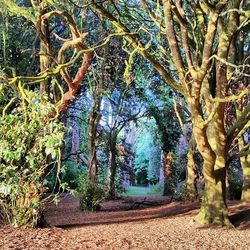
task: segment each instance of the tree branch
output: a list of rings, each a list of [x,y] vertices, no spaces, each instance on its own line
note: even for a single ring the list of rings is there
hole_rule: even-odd
[[[227,140],[229,144],[229,146],[238,135],[249,121],[250,119],[250,102],[241,113],[240,118],[239,116],[236,122],[228,131],[227,136]]]
[[[171,87],[183,93],[183,89],[181,85],[175,81],[172,77],[163,66],[150,55],[146,50],[146,49],[136,36],[131,34],[128,28],[118,20],[111,14],[102,7],[97,4],[93,3],[92,8],[102,16],[110,20],[116,29],[120,32],[124,32],[125,34],[124,36],[127,41],[135,48],[140,48],[137,52],[148,61],[151,63],[151,64],[158,72],[162,77],[165,82]]]

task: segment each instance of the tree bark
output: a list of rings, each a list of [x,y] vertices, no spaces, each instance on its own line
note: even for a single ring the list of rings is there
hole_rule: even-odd
[[[249,202],[250,200],[250,155],[246,155],[248,156],[242,156],[240,157],[240,161],[243,173],[243,181],[242,192],[241,201],[244,202]],[[239,152],[242,152],[244,149],[245,145],[249,143],[248,134],[245,139],[244,134],[238,139]],[[242,113],[243,107],[244,106],[242,101],[239,101],[238,103],[238,107],[236,107],[236,113],[237,117],[240,117]],[[246,131],[245,134],[247,133]]]
[[[163,194],[164,196],[171,195],[172,195],[174,191],[174,187],[173,178],[171,178],[173,173],[172,168],[172,156],[170,152],[164,152],[163,164],[164,182],[164,187]]]
[[[159,179],[159,183],[163,185],[164,185],[165,180],[164,175],[164,154],[165,154],[163,150],[161,150],[161,165]]]
[[[197,221],[203,224],[210,224],[227,225],[231,225],[231,224],[228,218],[228,211],[227,206],[225,202],[225,174],[223,170],[218,170],[213,172],[212,178],[208,178],[204,180],[206,180],[204,193],[202,198],[202,202],[201,206],[200,211],[196,218]],[[208,162],[204,162],[204,169],[214,169],[214,162],[210,162],[206,161]]]
[[[250,201],[250,155],[249,155],[243,160],[241,160],[241,165],[243,162],[242,168],[243,166],[243,183],[242,198],[241,200],[246,203]]]
[[[94,97],[94,105],[92,111],[91,118],[90,116],[89,142],[90,152],[89,171],[89,177],[91,181],[95,182],[97,177],[98,169],[97,149],[97,130],[101,116],[100,109],[101,101],[101,97],[96,97],[98,98]]]
[[[190,140],[188,148],[187,161],[187,171],[186,190],[186,198],[189,200],[194,200],[196,199],[198,195],[195,181],[196,181],[195,168],[196,168],[194,158],[194,153],[196,146],[195,139],[194,141],[193,135]]]
[[[72,140],[71,146],[72,144],[71,149],[71,154],[72,154],[71,158],[73,163],[76,164],[78,163],[78,154],[80,146],[80,135],[79,126],[80,126],[78,122],[74,121],[73,120],[72,133],[72,137],[71,142]]]
[[[108,197],[111,199],[115,198],[116,194],[115,189],[115,180],[117,167],[116,164],[116,152],[115,148],[112,147],[110,151],[110,158],[109,175],[109,180],[108,193]]]
[[[243,171],[243,183],[242,192],[241,201],[244,202],[249,202],[250,200],[250,155],[246,155],[248,156],[244,156],[240,157],[241,166]],[[244,146],[244,140],[243,135],[240,139],[239,137],[239,152]]]
[[[42,19],[42,15],[46,14],[47,11],[48,10],[44,9],[40,11],[40,15],[39,20],[37,23],[37,30],[40,37],[40,58],[39,56],[40,62],[40,72],[43,73],[49,69],[51,65],[51,61],[50,56],[51,56],[50,52],[51,52],[49,24],[48,20],[44,20]],[[45,94],[45,95],[49,96],[49,89],[50,79],[48,79],[41,82],[40,86],[40,90],[41,94]]]
[[[205,180],[205,189],[203,194],[201,206],[200,211],[196,218],[199,223],[206,224],[227,225],[231,225],[231,224],[228,218],[228,211],[226,203],[226,161],[224,133],[224,129],[220,125],[223,121],[219,120],[218,114],[215,115],[215,120],[212,125],[212,129],[209,134],[213,138],[208,138],[206,129],[200,127],[196,119],[194,121],[194,134],[197,144],[197,146],[204,160],[203,168],[203,172]],[[216,148],[216,154],[214,150],[212,147]],[[211,131],[215,134],[212,135]],[[211,143],[213,142],[211,147]]]

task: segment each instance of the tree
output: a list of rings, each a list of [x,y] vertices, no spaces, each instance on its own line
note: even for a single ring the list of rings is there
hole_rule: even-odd
[[[172,195],[174,191],[175,185],[175,176],[177,170],[173,160],[177,144],[180,137],[181,130],[178,123],[176,116],[173,116],[174,109],[173,105],[172,97],[161,95],[155,91],[157,93],[153,93],[157,96],[151,97],[147,96],[147,102],[150,115],[155,119],[158,130],[158,135],[162,151],[162,155],[163,157],[162,161],[162,165],[164,177],[164,188],[163,195]],[[161,89],[161,92],[168,92],[168,89],[165,90]]]
[[[239,33],[246,32],[249,21],[248,2],[234,1],[175,1],[165,0],[158,2],[142,0],[139,4],[135,2],[127,3],[116,3],[116,7],[113,11],[109,3],[96,3],[92,1],[91,8],[104,17],[110,20],[117,30],[121,30],[127,33],[124,37],[133,53],[137,52],[150,63],[159,73],[167,84],[175,90],[183,94],[190,108],[193,125],[193,131],[197,146],[204,160],[203,169],[205,180],[205,190],[199,215],[196,217],[199,222],[225,225],[229,224],[225,193],[226,161],[228,157],[228,150],[232,142],[247,124],[249,119],[249,106],[245,108],[245,113],[241,115],[228,131],[225,130],[224,117],[225,104],[241,98],[249,92],[248,86],[237,96],[228,96],[228,90],[232,84],[234,79],[241,76],[245,73],[247,56],[240,62],[231,61],[231,55],[238,52],[232,50],[232,41],[239,40]],[[135,24],[142,24],[146,18],[150,24],[142,29],[149,35],[151,26],[155,24],[153,31],[158,30],[160,42],[153,39],[145,42],[140,35],[144,32]],[[127,18],[121,19],[121,13],[117,9],[124,9]],[[132,12],[137,14],[132,16]],[[151,52],[156,51],[156,55]],[[170,67],[174,64],[174,69]],[[130,23],[125,21],[129,19]],[[131,23],[134,18],[135,22]]]
[[[133,91],[128,88],[123,82],[121,86],[120,84],[120,89],[115,89],[108,99],[109,101],[110,108],[107,113],[106,117],[107,119],[104,127],[104,131],[107,137],[107,142],[109,149],[110,156],[109,159],[109,167],[108,194],[109,198],[113,198],[116,196],[115,191],[115,180],[117,171],[117,167],[116,158],[118,154],[118,150],[117,143],[119,133],[123,130],[125,126],[128,122],[136,120],[145,115],[142,109],[141,104],[133,95]]]
[[[1,213],[3,212],[9,223],[16,226],[36,226],[42,215],[42,198],[45,191],[45,177],[54,167],[58,167],[57,178],[59,178],[61,150],[63,137],[62,126],[59,122],[59,114],[67,109],[70,101],[75,98],[78,89],[88,70],[93,55],[93,51],[98,47],[89,49],[83,41],[87,34],[79,31],[78,27],[66,5],[60,7],[55,3],[35,1],[5,1],[0,2],[7,16],[17,16],[18,21],[26,20],[40,39],[38,53],[40,60],[39,65],[30,77],[26,71],[22,76],[17,76],[15,70],[9,71],[7,63],[13,63],[9,66],[16,66],[14,61],[6,61],[4,73],[1,69],[0,82],[1,90],[7,88],[11,95],[6,95],[7,100],[3,102],[1,108],[3,115],[0,120],[3,130],[1,134],[5,132],[6,128],[11,128],[9,134],[6,134],[6,138],[1,136],[1,174],[6,175],[1,180],[1,186],[5,191],[1,193]],[[68,40],[60,36],[56,22],[51,21],[63,18],[68,29],[64,29],[63,35],[71,36]],[[4,149],[4,145],[6,141],[12,142],[17,135],[25,140],[17,144],[19,148],[8,147]],[[17,173],[18,177],[17,184],[11,187],[13,177],[13,173]],[[15,131],[15,123],[23,123],[19,132]],[[19,186],[23,192],[18,196]],[[51,33],[51,26],[57,31]],[[107,43],[111,39],[109,38],[100,47]],[[75,64],[81,59],[80,65]],[[4,168],[7,163],[9,168]],[[70,53],[72,48],[74,52]],[[36,43],[34,45],[36,51]],[[40,96],[38,93],[40,88]]]

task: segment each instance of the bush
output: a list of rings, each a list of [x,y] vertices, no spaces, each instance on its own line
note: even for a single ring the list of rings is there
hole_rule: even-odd
[[[78,182],[79,176],[83,171],[86,168],[79,164],[74,164],[74,163],[70,161],[66,161],[63,166],[60,174],[59,181],[58,178],[57,173],[57,169],[53,169],[47,177],[46,179],[47,181],[48,192],[52,192],[57,191],[55,192],[61,191],[62,188],[60,184],[62,183],[67,186],[67,190],[76,190],[78,186]]]
[[[54,107],[43,99],[37,94],[31,91],[25,91],[27,101],[23,101],[16,97],[14,107],[11,111],[6,108],[5,113],[0,119],[0,215],[5,224],[10,224],[15,227],[24,226],[36,226],[40,218],[43,207],[43,194],[46,189],[46,183],[44,180],[45,170],[49,169],[51,163],[57,167],[58,172],[60,172],[60,157],[61,153],[60,148],[63,142],[64,128],[62,124],[58,123],[56,119],[51,119],[48,114],[55,112]]]
[[[81,210],[98,211],[100,208],[100,204],[105,198],[105,194],[106,194],[104,186],[102,184],[89,180],[88,175],[89,174],[85,173],[81,175],[80,175],[78,183],[78,190],[77,188],[80,204],[80,208]]]
[[[62,175],[61,181],[68,184],[69,188],[72,189],[77,189],[78,185],[78,179],[84,169],[84,167],[79,164],[75,164],[72,162],[66,162],[64,167],[64,171]]]

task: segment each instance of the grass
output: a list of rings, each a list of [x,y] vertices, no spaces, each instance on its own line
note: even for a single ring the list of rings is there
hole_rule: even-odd
[[[159,184],[155,184],[157,185],[152,185],[147,187],[141,186],[129,186],[123,194],[125,196],[145,196],[162,195],[163,193],[163,186]]]

